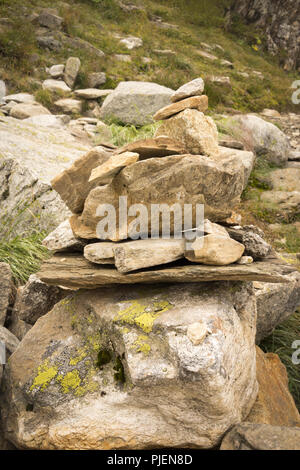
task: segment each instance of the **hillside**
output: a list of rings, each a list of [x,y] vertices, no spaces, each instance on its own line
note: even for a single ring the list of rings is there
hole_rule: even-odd
[[[12,6],[10,0],[0,0],[0,48],[1,62],[0,77],[9,85],[9,92],[22,91],[34,92],[39,89],[41,81],[47,77],[45,69],[53,64],[64,63],[71,54],[81,58],[82,66],[77,86],[82,88],[87,87],[89,72],[106,72],[107,78],[104,88],[113,88],[122,80],[152,81],[174,89],[197,76],[204,77],[211,110],[215,112],[230,108],[242,111],[260,111],[266,108],[274,108],[280,111],[295,111],[295,106],[291,102],[291,84],[297,77],[296,72],[285,72],[280,65],[280,57],[271,56],[265,52],[263,32],[259,32],[253,25],[246,25],[235,19],[231,32],[227,32],[225,10],[231,4],[231,0],[187,0],[160,1],[150,0],[125,2],[120,0],[78,0],[70,2],[30,0],[16,0]],[[43,7],[51,8],[64,19],[61,27],[50,32],[35,24],[35,14]],[[119,39],[133,36],[143,40],[140,47],[129,50]],[[213,76],[229,77],[232,86],[220,85],[208,79]],[[100,58],[99,50],[105,53]]]

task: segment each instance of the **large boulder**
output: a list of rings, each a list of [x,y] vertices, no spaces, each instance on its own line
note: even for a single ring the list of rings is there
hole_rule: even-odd
[[[13,106],[10,112],[10,116],[15,118],[18,119],[26,119],[35,116],[47,115],[51,115],[50,111],[43,106],[37,103],[33,102],[34,103],[20,103]]]
[[[68,217],[69,212],[57,193],[51,188],[50,181],[59,173],[70,165],[90,148],[86,145],[77,140],[64,128],[47,128],[11,118],[2,117],[0,123],[0,214],[6,219],[8,232],[10,230],[12,236],[30,231],[37,227],[40,231],[54,228]]]
[[[213,221],[222,221],[230,215],[233,207],[238,202],[244,186],[244,169],[242,164],[231,167],[227,165],[227,157],[224,164],[220,157],[217,161],[200,155],[176,155],[163,158],[154,158],[140,161],[125,168],[116,176],[110,184],[93,188],[86,199],[82,215],[73,217],[71,221],[71,225],[76,237],[91,239],[98,238],[96,231],[97,225],[104,218],[97,211],[100,204],[110,204],[115,208],[117,215],[119,210],[120,196],[127,196],[127,207],[143,202],[144,212],[147,208],[147,214],[142,214],[143,222],[148,222],[149,217],[148,229],[150,232],[152,204],[167,204],[170,209],[175,202],[182,207],[186,204],[193,204],[193,223],[196,223],[195,204],[205,204],[205,216]],[[130,228],[134,228],[132,222],[137,218],[131,215],[119,225],[119,220],[117,220],[116,229],[108,227],[107,232],[107,238],[116,241],[130,235]],[[174,230],[174,216],[171,222],[171,231]]]
[[[294,313],[300,304],[300,273],[296,271],[287,276],[290,282],[285,284],[264,283],[256,282],[254,284],[255,292],[257,303],[257,326],[256,341],[258,345],[265,337],[269,336],[277,325],[281,323]]]
[[[291,150],[288,138],[278,127],[271,123],[266,121],[259,117],[251,114],[245,115],[235,115],[222,121],[222,126],[226,128],[227,132],[242,142],[248,150],[254,151],[258,155],[262,155],[275,164],[281,164],[287,161]]]
[[[78,292],[56,305],[50,313],[41,318],[27,334],[7,364],[3,379],[2,408],[4,429],[7,438],[18,447],[28,449],[141,449],[163,447],[210,448],[218,444],[226,431],[247,417],[257,395],[255,356],[255,303],[251,284],[224,282],[220,283],[172,285],[167,286],[120,287]]]
[[[101,109],[101,118],[106,119],[117,119],[125,124],[142,125],[149,124],[153,122],[152,116],[160,109],[171,103],[171,97],[174,91],[168,88],[154,83],[129,81],[127,82],[121,82],[117,87],[105,100]]]

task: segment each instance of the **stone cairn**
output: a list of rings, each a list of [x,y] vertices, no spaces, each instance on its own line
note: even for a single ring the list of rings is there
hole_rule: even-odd
[[[243,422],[294,425],[299,422],[299,416],[288,391],[281,392],[286,400],[281,416],[268,418],[275,408],[278,380],[271,393],[264,382],[275,383],[270,371],[257,374],[265,360],[262,352],[255,354],[256,302],[252,283],[244,281],[288,282],[286,276],[291,267],[280,265],[260,230],[252,226],[240,227],[240,217],[232,211],[247,183],[254,161],[253,153],[218,146],[218,133],[213,120],[203,114],[208,105],[202,79],[196,79],[174,92],[171,104],[159,111],[154,118],[163,121],[154,138],[136,142],[110,152],[95,148],[80,158],[69,168],[53,180],[53,187],[74,214],[44,240],[44,245],[55,253],[41,268],[38,278],[49,284],[70,288],[70,294],[34,324],[10,359],[5,371],[1,412],[5,434],[17,447],[31,449],[143,449],[169,447],[188,448],[213,448],[219,445],[225,433],[235,425]],[[97,226],[104,216],[97,211],[100,204],[110,204],[119,212],[120,196],[127,196],[128,205],[141,204],[148,209],[145,232],[151,230],[150,204],[204,204],[205,216],[202,244],[197,237],[188,247],[185,239],[123,239],[132,229],[132,214],[125,220],[117,220],[115,229],[108,233],[108,240],[97,240]]]
[[[176,280],[176,270],[184,276],[181,280],[213,280],[227,279],[231,271],[236,279],[266,279],[277,276],[268,272],[266,264],[255,263],[249,268],[253,261],[261,261],[270,255],[271,247],[263,239],[263,233],[257,228],[252,226],[240,227],[240,215],[232,211],[247,183],[254,161],[254,153],[218,146],[218,131],[213,120],[204,114],[208,107],[208,97],[202,94],[205,83],[200,77],[178,89],[171,98],[172,103],[155,113],[154,120],[162,122],[154,138],[134,142],[120,149],[107,151],[97,147],[78,159],[73,165],[55,178],[51,183],[73,214],[69,221],[64,222],[43,241],[44,245],[53,252],[64,252],[64,258],[57,256],[44,265],[41,275],[46,282],[75,287],[98,287],[108,282],[107,273],[114,273],[112,282],[134,282],[129,275],[126,280],[123,274],[134,272],[136,280],[146,281],[148,276],[150,280]],[[156,239],[151,238],[151,204],[164,204],[170,207],[174,204],[184,207],[184,204],[204,204],[206,218],[203,227],[203,238],[195,238],[193,244],[184,238]],[[120,198],[126,196],[128,206],[142,203],[147,210],[143,233],[147,239],[132,240],[132,230],[136,229],[133,216],[129,214],[124,221],[119,221]],[[97,226],[105,214],[97,215],[98,206],[103,204],[111,204],[117,213],[115,230],[107,235],[108,240],[97,241]],[[83,279],[86,266],[95,269],[97,279],[92,284]],[[139,270],[162,265],[167,265],[165,270],[153,278],[154,271]],[[78,279],[68,279],[67,269],[76,270]],[[173,216],[171,220],[171,234],[175,224]],[[192,263],[197,264],[199,272],[194,271]],[[223,270],[218,267],[230,266],[231,270]],[[62,272],[59,280],[56,272]],[[80,252],[84,254],[79,256],[73,253]],[[193,220],[195,224],[195,214],[193,210]],[[102,272],[105,279],[101,280]]]

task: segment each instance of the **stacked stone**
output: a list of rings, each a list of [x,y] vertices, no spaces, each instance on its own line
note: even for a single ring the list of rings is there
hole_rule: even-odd
[[[255,260],[267,257],[271,249],[261,236],[250,229],[245,232],[240,226],[230,232],[227,227],[240,221],[232,212],[232,208],[237,202],[247,182],[254,160],[253,153],[225,148],[218,145],[218,133],[214,121],[204,114],[208,106],[208,97],[203,95],[204,81],[199,78],[178,89],[170,99],[174,102],[155,113],[154,120],[163,121],[154,138],[135,142],[109,153],[95,147],[52,181],[52,185],[73,213],[71,218],[45,239],[44,245],[52,251],[66,251],[80,247],[84,258],[95,265],[114,265],[121,274],[175,262],[181,259],[201,265],[214,266],[210,272],[217,271],[219,266],[250,264]],[[204,204],[206,219],[202,227],[203,237],[194,239],[192,243],[185,232],[181,239],[174,237],[175,225],[171,222],[171,239],[151,239],[151,204],[166,204],[170,207],[177,202],[182,209],[184,204]],[[118,214],[120,196],[127,196],[128,205],[143,203],[148,213],[142,240],[134,240],[132,235],[135,228],[132,217],[128,216],[124,222],[116,220],[116,230],[106,233],[107,239],[95,243],[95,239],[100,238],[96,228],[104,217],[96,212],[101,204],[112,204]],[[222,222],[226,227],[215,222]]]

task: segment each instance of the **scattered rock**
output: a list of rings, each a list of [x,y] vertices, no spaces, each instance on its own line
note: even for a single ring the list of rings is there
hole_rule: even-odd
[[[251,256],[243,256],[236,262],[241,265],[245,265],[252,264],[254,260],[253,259]]]
[[[233,63],[227,60],[222,59],[220,62],[221,65],[228,68],[233,69],[234,67]]]
[[[101,118],[116,118],[126,124],[143,125],[153,122],[152,116],[160,109],[170,103],[170,98],[173,92],[171,89],[162,86],[154,83],[144,82],[136,82],[131,81],[127,82],[121,82],[117,87],[105,100],[101,109]]]
[[[198,54],[205,59],[208,59],[210,61],[214,61],[218,60],[218,57],[214,55],[204,51],[197,51]]]
[[[82,102],[79,100],[74,99],[70,98],[63,98],[59,100],[58,100],[54,103],[57,108],[61,111],[67,114],[80,114],[82,111]]]
[[[71,89],[64,81],[60,80],[48,79],[43,82],[42,86],[44,90],[48,90],[52,92],[62,92],[66,93],[71,92]]]
[[[203,237],[196,239],[185,252],[185,257],[190,261],[202,264],[220,266],[228,265],[236,262],[243,254],[245,247],[241,244],[230,238],[212,234],[208,234]]]
[[[172,50],[168,49],[163,50],[159,49],[154,49],[153,52],[159,55],[172,56],[176,56],[176,52]]]
[[[49,68],[48,72],[51,76],[53,79],[57,79],[63,77],[65,67],[64,64],[57,64],[59,65],[54,65]]]
[[[137,240],[116,245],[113,249],[116,267],[120,273],[126,273],[140,269],[170,263],[184,257],[184,242],[182,238],[177,240],[173,239],[164,240],[162,239],[148,239],[146,240]]]
[[[264,191],[261,195],[261,201],[270,204],[279,206],[280,210],[284,212],[285,216],[290,216],[294,217],[296,215],[300,213],[300,191],[293,191],[289,192],[285,191]]]
[[[163,122],[156,132],[155,137],[166,136],[179,142],[183,145],[187,153],[198,155],[215,155],[219,153],[218,142],[218,133],[217,128],[214,122],[211,118],[196,110],[192,109],[187,109]]]
[[[43,106],[37,103],[21,103],[14,105],[10,112],[10,116],[17,119],[24,119],[35,116],[46,115],[51,115],[50,111]]]
[[[99,166],[92,170],[89,180],[89,182],[95,182],[97,186],[101,185],[106,184],[117,174],[124,168],[137,162],[140,156],[136,153],[128,152],[123,152],[125,153],[110,156],[108,160]]]
[[[55,14],[49,9],[42,9],[42,10],[37,19],[37,20],[40,25],[45,27],[51,30],[57,30],[61,29],[63,21],[63,18],[60,17]]]
[[[130,50],[143,46],[143,42],[142,39],[135,37],[129,37],[120,40],[120,44],[124,45],[128,50]]]
[[[257,326],[256,341],[258,345],[263,339],[271,334],[275,327],[285,320],[296,311],[297,307],[300,306],[300,275],[297,271],[287,276],[290,282],[286,284],[258,283],[259,282],[254,283],[255,293],[257,301]]]
[[[89,74],[88,75],[88,79],[87,77],[88,85],[91,88],[97,88],[100,86],[105,84],[106,82],[106,74],[103,72],[94,72]]]
[[[290,153],[290,145],[287,137],[278,127],[254,115],[249,114],[245,115],[235,115],[225,120],[224,125],[229,133],[243,142],[246,148],[250,150],[255,151],[257,155],[263,155],[271,162],[278,165],[283,163],[287,160]]]
[[[285,451],[300,450],[300,428],[287,427],[273,426],[265,424],[255,424],[246,422],[237,425],[226,435],[222,442],[220,450],[256,450],[271,451],[280,450]]]
[[[256,347],[256,362],[257,378],[259,386],[258,396],[252,409],[246,420],[247,422],[267,424],[277,426],[296,426],[300,427],[300,416],[292,396],[289,391],[288,384],[288,377],[285,366],[281,362],[277,354],[269,353],[265,354],[260,348]]]
[[[18,94],[13,94],[5,96],[3,99],[6,103],[14,102],[17,103],[22,103],[27,104],[35,102],[35,98],[33,95],[26,93],[16,93]]]
[[[73,88],[75,84],[76,79],[80,69],[81,63],[79,58],[75,57],[69,57],[67,60],[65,67],[64,74],[64,80],[67,85],[71,88]]]
[[[116,54],[113,56],[117,61],[124,62],[132,62],[132,59],[130,55],[124,54]]]
[[[288,160],[294,161],[295,159],[296,161],[299,160],[300,162],[300,151],[298,150],[293,150],[295,151],[290,151],[289,155],[288,156]]]
[[[46,127],[62,128],[62,126],[66,125],[70,121],[70,117],[66,115],[56,115],[47,114],[43,115],[33,116],[25,119],[24,122],[28,124],[32,124],[39,127],[43,127],[48,128]]]
[[[101,90],[94,88],[88,88],[90,89],[75,90],[74,92],[75,96],[83,99],[90,100],[98,99],[109,95],[115,90],[108,90],[110,89],[105,90]]]
[[[208,97],[205,95],[201,96],[196,96],[192,97],[170,104],[158,111],[156,113],[152,118],[157,121],[161,120],[165,120],[180,112],[184,111],[186,109],[196,109],[199,111],[204,113],[208,107]]]
[[[171,102],[175,102],[188,98],[192,96],[197,96],[202,95],[202,94],[204,90],[204,83],[203,79],[199,77],[199,78],[192,80],[192,81],[185,84],[175,91],[175,92],[171,97]]]
[[[272,187],[275,191],[284,191],[289,192],[298,191],[300,188],[299,181],[300,183],[300,169],[294,168],[284,168],[275,170],[270,173],[269,177]]]
[[[231,89],[232,87],[230,77],[226,76],[216,76],[210,75],[212,76],[208,76],[207,79],[208,82],[218,86],[223,87],[226,89]]]
[[[56,39],[52,36],[37,36],[37,41],[38,45],[42,48],[48,49],[51,51],[57,51],[61,49],[62,45],[62,43],[58,40]]]
[[[260,113],[264,116],[267,117],[276,118],[280,118],[281,116],[281,115],[277,110],[271,109],[265,109]]]
[[[230,290],[227,283],[202,286],[188,284],[165,286],[163,292],[156,286],[125,286],[78,293],[56,305],[52,311],[40,319],[28,333],[10,360],[5,372],[3,406],[3,426],[8,438],[19,447],[30,449],[141,449],[163,447],[192,448],[211,448],[216,446],[223,434],[247,415],[257,395],[254,342],[255,326],[255,307],[251,287],[237,282]],[[213,331],[196,347],[187,336],[188,326],[202,321]],[[28,403],[34,403],[34,413],[25,410]],[[22,427],[18,424],[22,415]]]
[[[109,156],[106,152],[100,151],[96,149],[93,149],[79,158],[72,166],[64,171],[51,181],[53,188],[58,192],[69,208],[74,214],[82,211],[85,200],[89,193],[95,186],[95,182],[89,182],[90,175],[93,169],[96,168],[104,163],[108,160]]]
[[[47,249],[54,252],[75,251],[82,251],[85,245],[85,241],[75,238],[68,219],[67,221],[62,222],[58,227],[45,238],[42,243]]]

